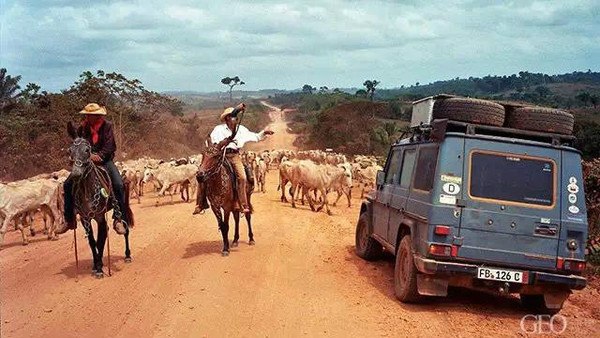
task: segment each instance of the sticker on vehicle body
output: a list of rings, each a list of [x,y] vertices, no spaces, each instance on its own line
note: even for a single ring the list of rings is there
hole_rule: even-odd
[[[569,194],[568,197],[569,202],[572,204],[576,203],[577,201],[577,196],[574,194]]]
[[[579,192],[579,187],[575,184],[570,184],[567,186],[567,190],[571,193],[575,194]]]
[[[455,183],[445,183],[442,188],[442,189],[446,194],[453,195],[457,195],[460,191],[460,185],[459,185]]]
[[[446,175],[442,174],[440,178],[442,182],[447,182],[451,183],[460,184],[462,183],[462,178],[457,176],[450,175]]]
[[[456,205],[456,197],[452,195],[450,195],[440,194],[439,202],[442,204]]]
[[[576,178],[572,176],[572,177],[569,178],[569,183],[575,185],[577,183],[577,179]]]
[[[551,220],[548,218],[541,218],[540,221],[540,223],[545,224],[550,224]]]
[[[574,214],[578,214],[580,211],[580,209],[575,205],[570,205],[568,209],[570,213]]]

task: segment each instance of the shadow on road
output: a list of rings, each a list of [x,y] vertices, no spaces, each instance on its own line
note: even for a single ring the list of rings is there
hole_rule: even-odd
[[[394,271],[395,257],[386,251],[382,259],[372,262],[367,262],[356,255],[354,245],[346,246],[347,252],[346,261],[353,263],[359,275],[363,277],[382,294],[397,303],[399,307],[412,312],[426,312],[467,313],[479,315],[489,315],[498,318],[505,318],[520,319],[527,313],[525,309],[521,307],[518,297],[512,296],[504,296],[461,288],[449,288],[447,297],[428,297],[420,304],[405,304],[397,300],[394,291]]]
[[[208,255],[221,255],[223,243],[221,240],[216,240],[212,241],[206,241],[193,243],[189,244],[186,248],[186,252],[184,254],[182,258],[191,258],[199,256]]]
[[[79,272],[77,275],[77,270],[76,263],[74,257],[71,257],[71,259],[61,270],[58,274],[62,274],[72,279],[84,276],[90,276],[92,271],[93,262],[92,258],[88,259],[79,260]],[[123,262],[125,257],[120,255],[116,256],[111,254],[111,271],[113,275],[117,272],[119,272],[123,269],[114,264],[118,262]],[[106,255],[103,259],[104,265],[103,272],[108,278],[108,259]]]

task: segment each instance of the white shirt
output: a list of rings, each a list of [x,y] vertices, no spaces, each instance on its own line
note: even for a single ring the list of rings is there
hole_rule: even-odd
[[[227,148],[238,150],[242,148],[246,142],[259,142],[265,138],[264,131],[257,133],[252,132],[242,125],[240,125],[237,133],[234,138],[234,142],[230,143]],[[214,144],[216,144],[231,136],[232,132],[226,124],[221,124],[216,126],[213,130],[210,135],[211,141]]]

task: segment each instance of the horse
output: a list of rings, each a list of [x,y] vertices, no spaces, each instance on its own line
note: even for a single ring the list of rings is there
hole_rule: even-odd
[[[85,139],[76,134],[75,128],[69,122],[68,133],[74,141],[69,148],[69,154],[73,164],[70,178],[73,182],[73,199],[76,214],[80,214],[80,219],[86,233],[93,258],[93,266],[92,273],[97,278],[104,277],[102,259],[108,232],[108,227],[105,214],[112,209],[119,213],[118,203],[112,192],[112,183],[108,174],[104,169],[94,164],[91,160],[91,144]],[[130,224],[125,227],[125,262],[129,264],[132,260],[129,242],[129,227],[134,227],[133,214],[129,206],[129,183],[124,185],[124,191],[126,211]],[[95,240],[91,223],[94,219],[98,226],[98,233]]]
[[[232,246],[237,248],[239,239],[239,229],[240,211],[236,207],[237,203],[233,183],[235,175],[230,165],[229,168],[225,155],[225,143],[210,145],[204,153],[197,175],[199,183],[204,183],[206,196],[210,202],[210,206],[217,220],[219,229],[222,232],[223,244],[222,256],[228,256],[230,248],[229,241],[229,219],[231,214],[233,214],[235,225],[235,232]],[[252,229],[251,220],[252,207],[251,200],[251,196],[254,189],[254,182],[249,179],[246,187],[247,199],[251,211],[245,214],[248,227],[249,245],[255,245]]]

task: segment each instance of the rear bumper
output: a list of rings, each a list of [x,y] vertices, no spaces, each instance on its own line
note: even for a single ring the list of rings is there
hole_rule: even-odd
[[[415,265],[420,272],[427,274],[465,275],[476,279],[478,265],[463,263],[447,262],[416,256],[415,259]],[[570,289],[581,290],[586,286],[587,282],[584,277],[573,275],[564,275],[528,270],[523,270],[529,272],[529,278],[528,285],[553,285],[567,287]]]

